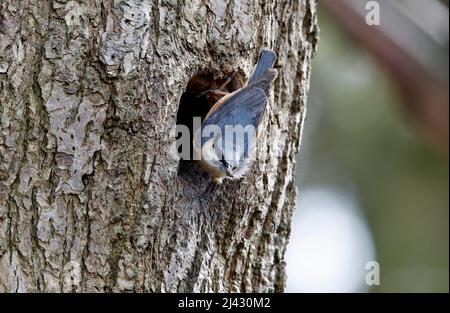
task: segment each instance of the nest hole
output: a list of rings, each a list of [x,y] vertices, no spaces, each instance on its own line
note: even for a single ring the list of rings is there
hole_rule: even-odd
[[[204,71],[200,71],[189,80],[185,91],[181,97],[176,121],[177,125],[184,125],[189,131],[189,138],[184,138],[180,140],[184,134],[180,131],[177,135],[178,149],[178,153],[180,160],[178,171],[178,175],[188,174],[198,170],[193,161],[193,149],[192,144],[193,136],[194,118],[197,117],[203,120],[216,101],[222,97],[205,94],[204,91],[219,89],[226,92],[232,92],[242,87],[243,75],[238,72],[233,75],[233,73],[216,79],[212,72]],[[233,78],[222,88],[221,88],[231,77]]]

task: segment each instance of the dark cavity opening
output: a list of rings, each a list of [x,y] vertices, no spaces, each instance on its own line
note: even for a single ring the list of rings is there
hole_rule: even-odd
[[[215,78],[211,72],[204,71],[200,71],[189,80],[185,91],[181,97],[177,117],[177,125],[185,125],[189,130],[190,139],[189,140],[189,158],[183,158],[180,146],[178,152],[181,159],[178,171],[179,175],[184,174],[192,173],[193,168],[196,168],[193,159],[193,149],[192,145],[193,135],[193,117],[200,117],[202,122],[205,117],[216,101],[217,101],[222,97],[208,94],[203,92],[210,90],[219,89],[226,92],[232,92],[238,89],[243,85],[242,81],[243,75],[240,73],[225,75],[223,77]],[[220,88],[231,76],[232,78],[226,86],[221,89]],[[178,133],[177,140],[182,136]]]

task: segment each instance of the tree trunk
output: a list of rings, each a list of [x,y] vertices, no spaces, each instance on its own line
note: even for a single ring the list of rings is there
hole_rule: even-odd
[[[285,283],[285,254],[296,197],[294,160],[299,144],[309,82],[310,64],[317,40],[316,4],[314,0],[289,1],[215,0],[199,1],[148,0],[84,1],[1,0],[0,8],[0,292],[102,292],[106,291],[167,292],[275,292],[283,291]],[[175,139],[175,127],[181,98],[191,78],[202,73],[203,77],[220,80],[237,69],[243,79],[248,79],[262,47],[272,48],[278,55],[277,67],[280,73],[273,89],[261,130],[257,161],[243,180],[226,182],[212,195],[204,194],[209,178],[195,166],[179,167],[180,159],[169,150]],[[182,103],[191,113],[193,103]]]

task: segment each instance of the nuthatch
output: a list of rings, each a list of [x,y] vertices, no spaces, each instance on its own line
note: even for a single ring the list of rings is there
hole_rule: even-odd
[[[213,182],[220,185],[224,179],[239,179],[245,174],[251,164],[258,136],[258,127],[261,122],[268,98],[269,89],[279,73],[273,67],[276,60],[276,54],[272,51],[264,49],[261,54],[255,69],[248,83],[241,88],[229,94],[219,90],[213,90],[208,92],[226,94],[213,105],[203,121],[200,128],[195,132],[193,145],[196,158],[199,162],[202,169],[209,173]],[[250,132],[253,128],[254,133]]]

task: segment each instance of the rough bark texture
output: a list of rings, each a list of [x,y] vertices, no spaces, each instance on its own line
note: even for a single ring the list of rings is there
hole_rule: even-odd
[[[282,291],[285,283],[285,267],[284,258],[296,196],[294,158],[298,148],[309,82],[310,62],[316,43],[316,5],[314,0],[289,1],[215,0],[176,1],[172,0],[80,0],[76,1],[60,0],[0,0],[0,292],[72,292],[135,291],[139,292],[212,291]],[[248,175],[240,182],[227,182],[212,196],[203,195],[209,179],[199,171],[179,173],[179,159],[167,149],[176,140],[174,131],[180,99],[189,81],[200,69],[220,79],[237,69],[248,78],[260,51],[265,46],[277,51],[279,73],[265,116],[258,150],[259,158]]]

